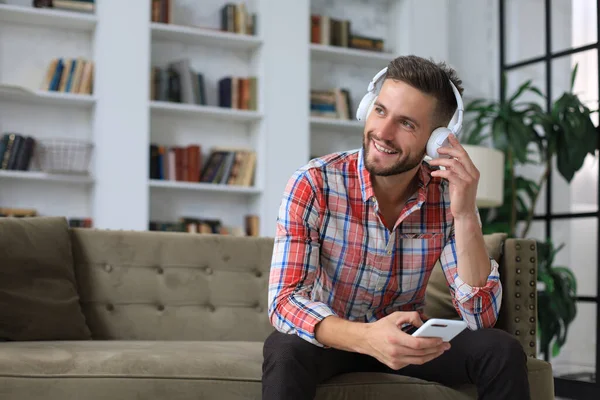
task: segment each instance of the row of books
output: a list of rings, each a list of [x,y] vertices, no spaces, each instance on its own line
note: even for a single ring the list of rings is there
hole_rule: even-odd
[[[255,35],[256,33],[257,18],[256,13],[249,12],[245,3],[233,3],[229,2],[222,6],[218,15],[221,19],[217,21],[220,31],[240,34]],[[153,22],[170,24],[173,23],[173,14],[174,0],[151,0],[151,21]]]
[[[220,219],[187,217],[182,217],[175,221],[159,221],[153,220],[149,222],[149,231],[161,231],[180,232],[206,234],[214,234],[240,236],[259,236],[259,217],[255,215],[246,215],[244,219],[244,224],[240,226],[226,226]]]
[[[150,78],[151,82],[150,94],[151,100],[200,105],[207,105],[206,87],[204,75],[191,68],[189,59],[182,59],[169,64],[165,67],[152,66]],[[218,90],[217,103],[218,107],[246,110],[257,110],[258,106],[257,101],[257,78],[253,76],[249,77],[232,76],[228,75],[218,80],[217,85]]]
[[[51,8],[72,11],[93,13],[95,10],[95,0],[33,0],[33,6],[36,8]]]
[[[5,170],[17,170],[26,171],[30,169],[32,160],[34,153],[36,141],[33,137],[20,134],[18,133],[10,132],[3,134],[0,140],[0,169]]]
[[[226,32],[250,35],[256,35],[257,18],[256,13],[250,13],[246,6],[242,1],[241,3],[228,3],[223,6],[220,11],[221,17],[220,27],[222,31]]]
[[[329,90],[311,90],[310,99],[310,115],[312,116],[346,120],[351,119],[351,115],[352,105],[349,90],[342,88],[334,88]]]
[[[151,142],[150,147],[150,162],[149,171],[150,179],[189,182],[197,182],[249,186],[253,186],[256,166],[256,152],[250,149],[239,149],[217,148],[212,149],[206,158],[202,153],[202,147],[198,144],[190,144],[186,146],[168,146]]]
[[[320,14],[311,14],[310,19],[310,43],[319,44],[381,52],[384,52],[384,39],[378,38],[352,33],[351,28],[351,22],[348,20],[336,18]]]
[[[36,217],[40,216],[36,209],[29,208],[7,207],[0,207],[0,217],[13,218],[21,218]],[[67,220],[69,226],[75,228],[93,228],[93,222],[92,218],[86,217],[82,218],[74,217],[65,217]]]
[[[89,94],[93,93],[94,66],[94,62],[81,58],[63,58],[61,57],[52,59],[48,66],[45,77],[40,89],[47,91],[53,91],[66,93]]]

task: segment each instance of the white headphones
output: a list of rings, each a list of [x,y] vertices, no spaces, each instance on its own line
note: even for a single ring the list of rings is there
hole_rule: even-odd
[[[438,148],[448,145],[448,136],[452,133],[458,138],[459,133],[462,129],[462,125],[464,108],[462,99],[458,90],[451,80],[449,80],[456,98],[457,105],[457,109],[452,119],[449,123],[448,127],[441,127],[434,130],[431,134],[426,147],[426,154],[433,159],[440,157],[437,152]],[[371,112],[380,89],[387,69],[387,67],[377,73],[368,86],[367,92],[359,104],[356,114],[357,120],[364,121]],[[456,120],[456,124],[452,122]]]

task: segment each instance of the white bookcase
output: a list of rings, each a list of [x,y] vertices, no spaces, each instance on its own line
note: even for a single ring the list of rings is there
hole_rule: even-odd
[[[253,36],[219,32],[220,10],[227,0],[172,0],[172,21],[168,24],[151,22],[150,0],[96,0],[96,12],[91,14],[32,8],[30,0],[9,0],[0,6],[0,132],[16,132],[40,138],[65,137],[92,141],[94,148],[89,177],[56,175],[35,171],[0,171],[0,207],[35,207],[40,214],[93,218],[95,228],[146,230],[150,221],[175,221],[182,216],[219,219],[226,225],[243,226],[246,214],[260,217],[260,235],[273,236],[281,195],[291,174],[313,156],[362,146],[362,124],[354,120],[355,109],[371,78],[397,54],[413,52],[429,57],[448,57],[447,40],[413,21],[420,14],[447,30],[447,0],[431,0],[425,5],[413,0],[300,0],[291,1],[243,0],[248,10],[257,14],[257,34]],[[200,144],[205,162],[211,147],[252,148],[258,153],[254,186],[246,187],[149,179],[149,147],[152,142],[167,146]],[[150,90],[151,67],[187,58],[194,70],[204,74],[208,104],[204,106],[151,100]],[[95,62],[93,95],[81,95],[43,92],[39,89],[49,63],[53,57],[85,57]],[[314,13],[350,20],[353,33],[385,39],[385,54],[310,43],[310,15]],[[258,108],[255,112],[217,107],[217,81],[225,75],[258,77]],[[310,117],[310,89],[342,87],[350,90],[353,107],[349,121]]]

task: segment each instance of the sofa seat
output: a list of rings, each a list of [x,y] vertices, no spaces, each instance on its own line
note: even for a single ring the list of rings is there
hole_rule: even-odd
[[[90,400],[113,398],[124,398],[184,400],[203,398],[242,399],[261,399],[262,342],[148,341],[88,341],[36,342],[0,342],[0,398],[12,398],[10,394],[19,393],[20,398],[42,399],[83,398]],[[379,374],[355,373],[337,377],[321,385],[316,399],[365,398],[384,398],[389,395],[397,398],[401,394],[402,398],[473,399],[473,387],[450,389],[437,384],[399,376]],[[538,360],[530,359],[530,379],[545,379],[549,365]],[[543,382],[536,382],[542,387],[549,387]]]

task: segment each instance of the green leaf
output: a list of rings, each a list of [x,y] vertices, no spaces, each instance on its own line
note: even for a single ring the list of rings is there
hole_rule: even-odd
[[[571,75],[570,86],[570,90],[572,93],[574,85],[577,73],[578,67],[578,63],[576,63],[574,67]]]

